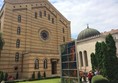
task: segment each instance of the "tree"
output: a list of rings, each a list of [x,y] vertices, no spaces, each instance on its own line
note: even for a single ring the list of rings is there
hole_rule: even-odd
[[[105,56],[107,53],[107,47],[105,43],[106,42],[101,42],[101,56],[100,54],[101,61],[99,62],[100,66],[100,72],[104,77],[105,75],[105,67],[104,69],[105,61]]]
[[[4,80],[7,81],[8,75],[8,73],[4,73]]]
[[[35,72],[33,72],[32,75],[32,80],[36,79],[35,78]]]
[[[96,65],[96,69],[100,69],[100,68],[101,64],[100,66],[101,58],[101,43],[99,42],[97,42],[95,46],[95,55]]]
[[[4,77],[3,73],[4,75],[4,73],[0,71],[0,83],[3,79]]]
[[[17,71],[16,75],[16,79],[20,78],[19,77],[19,73]]]
[[[106,35],[105,42],[100,42],[102,43],[97,42],[95,48],[95,54],[93,53],[91,54],[91,58],[92,68],[95,69],[96,68],[97,69],[98,67],[102,75],[108,78],[109,80],[118,80],[118,69],[117,71],[118,67],[118,59],[116,55],[116,47],[115,42],[111,34],[110,33],[107,37]],[[115,81],[114,81],[114,83],[118,83]]]
[[[94,72],[97,67],[97,61],[94,53],[91,53],[91,61],[92,65],[92,69]]]
[[[102,46],[104,42],[100,43],[102,42],[97,42],[95,46],[95,54],[93,53],[91,54],[91,58],[92,68],[93,66],[92,70],[98,69],[96,70],[101,70],[103,66],[103,61],[102,60],[104,56],[103,55],[103,51],[101,50],[103,46]]]
[[[43,76],[44,74],[44,78],[46,78],[46,72],[44,70]]]
[[[38,77],[39,81],[41,79],[41,75],[39,70],[38,72]]]
[[[117,71],[118,67],[118,59],[116,55],[116,47],[115,42],[111,34],[110,34],[106,37],[105,42],[106,40],[107,50],[107,54],[105,56],[105,61],[104,59],[105,63],[104,65],[105,71],[105,77],[106,75],[108,79],[111,80],[117,79],[118,81],[118,69]]]

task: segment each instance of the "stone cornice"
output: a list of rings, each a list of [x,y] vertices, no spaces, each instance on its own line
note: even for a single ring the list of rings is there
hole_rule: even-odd
[[[118,29],[114,30],[113,30],[106,32],[102,33],[99,35],[93,36],[85,39],[79,40],[77,40],[77,44],[78,43],[86,41],[97,38],[102,37],[100,38],[105,38],[106,36],[106,35],[110,34],[115,35],[113,34],[118,34]],[[117,41],[116,39],[115,41]]]
[[[43,7],[44,6],[49,10],[53,12],[51,13],[56,13],[53,15],[58,16],[55,14],[58,14],[60,18],[61,21],[66,23],[63,24],[67,26],[66,27],[70,25],[70,21],[67,20],[55,7],[47,0],[4,0],[5,3],[14,4],[12,5],[19,4],[30,4],[37,3],[35,4],[40,3],[41,3]]]
[[[4,0],[5,3],[9,3],[16,4],[22,4],[31,3],[35,3],[43,1],[48,1],[46,0]]]
[[[79,40],[77,40],[77,44],[78,43],[90,40],[97,38],[104,37],[101,33],[100,35],[93,36],[85,39]]]

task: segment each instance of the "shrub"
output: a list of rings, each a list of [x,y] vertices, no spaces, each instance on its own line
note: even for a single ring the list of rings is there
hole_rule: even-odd
[[[4,73],[4,80],[7,81],[8,75],[8,73]]]
[[[92,83],[109,83],[109,80],[101,75],[97,75],[92,78]]]
[[[33,72],[32,76],[32,80],[36,79],[35,78],[35,72]]]
[[[37,77],[38,76],[39,81],[41,79],[41,75],[39,70]]]
[[[19,77],[18,71],[16,74],[16,79],[20,78]]]
[[[0,83],[4,78],[4,74],[3,76],[4,73],[0,71]]]
[[[44,72],[44,74],[43,75],[45,79],[46,77],[46,72]]]
[[[109,83],[118,83],[118,80],[113,80]]]

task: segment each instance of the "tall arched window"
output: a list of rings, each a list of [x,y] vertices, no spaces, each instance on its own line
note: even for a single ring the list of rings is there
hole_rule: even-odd
[[[79,53],[80,57],[80,64],[82,68],[83,66],[83,58],[81,50]]]
[[[88,62],[87,51],[84,51],[84,54],[85,66],[88,66]]]
[[[46,11],[44,11],[44,15],[46,18]]]
[[[16,48],[19,48],[20,46],[20,41],[21,40],[17,39],[16,44]]]
[[[17,35],[20,35],[21,30],[20,26],[18,26],[17,31]]]
[[[20,53],[16,52],[15,57],[15,62],[18,62],[19,60],[19,54]]]
[[[65,42],[65,36],[63,36],[63,42]]]
[[[50,20],[50,14],[48,14],[48,20]]]
[[[37,12],[35,12],[35,17],[37,20]]]
[[[65,29],[64,28],[62,29],[63,33],[65,33]]]
[[[40,10],[39,15],[41,19],[42,17],[42,12]]]
[[[39,69],[39,60],[37,59],[35,59],[34,63],[34,67],[35,69]]]
[[[45,59],[44,62],[44,69],[47,69],[47,59]]]
[[[54,18],[52,18],[52,22],[54,25]]]
[[[21,15],[18,15],[18,21],[20,24],[21,20]]]

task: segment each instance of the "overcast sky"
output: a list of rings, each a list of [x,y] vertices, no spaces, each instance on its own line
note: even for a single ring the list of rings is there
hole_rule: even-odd
[[[118,29],[118,0],[49,0],[56,8],[58,10],[70,21],[71,21],[71,28],[72,38],[77,38],[78,35],[80,31],[81,31],[86,28],[86,27],[88,23],[90,28],[94,28],[100,31],[100,32],[109,31],[112,29]],[[0,0],[0,7],[3,3],[3,0]]]

